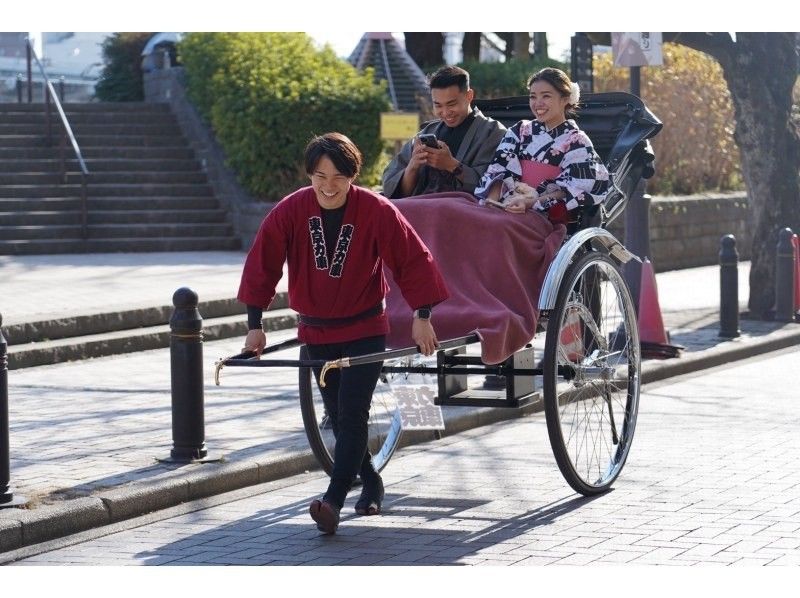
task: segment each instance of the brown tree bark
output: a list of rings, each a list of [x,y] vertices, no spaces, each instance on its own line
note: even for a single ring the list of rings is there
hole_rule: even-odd
[[[444,45],[444,35],[440,32],[404,32],[406,50],[419,67],[424,70],[443,65],[444,63],[443,49]]]
[[[547,33],[543,32],[533,33],[534,49],[534,57],[540,60],[549,60],[549,54],[547,37]]]
[[[463,62],[479,62],[480,56],[481,32],[465,32],[462,42]]]
[[[526,61],[530,59],[530,51],[529,51],[531,39],[530,33],[522,32],[514,32],[513,36],[512,59],[517,60]]]
[[[766,318],[775,304],[775,265],[777,234],[780,229],[788,227],[800,234],[800,134],[791,116],[793,87],[797,76],[799,60],[796,33],[737,33],[735,42],[728,33],[682,33],[665,35],[665,37],[711,55],[720,63],[732,97],[736,122],[734,136],[740,151],[742,171],[747,189],[754,233],[751,255],[749,310],[754,317]],[[691,148],[686,148],[688,158],[692,158]]]

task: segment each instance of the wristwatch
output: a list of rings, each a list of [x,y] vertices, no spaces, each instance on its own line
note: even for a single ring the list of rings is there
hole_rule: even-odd
[[[430,320],[432,312],[431,308],[420,308],[413,311],[413,317],[422,320]]]
[[[463,167],[462,163],[459,162],[455,169],[451,171],[451,175],[457,176],[463,173]]]

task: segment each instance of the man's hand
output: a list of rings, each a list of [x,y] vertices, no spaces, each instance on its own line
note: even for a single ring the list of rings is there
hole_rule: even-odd
[[[414,318],[412,326],[412,339],[424,355],[429,356],[435,352],[438,342],[435,332],[430,320],[425,320],[418,318]]]
[[[245,340],[243,352],[250,351],[255,352],[257,356],[260,356],[266,345],[266,336],[262,329],[253,329],[248,332]]]
[[[453,157],[449,148],[445,142],[438,140],[439,147],[435,149],[423,145],[423,149],[427,154],[425,163],[430,166],[439,170],[451,172],[459,165],[459,161]]]

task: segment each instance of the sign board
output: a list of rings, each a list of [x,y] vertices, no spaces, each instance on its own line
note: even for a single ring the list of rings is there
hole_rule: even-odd
[[[662,32],[635,32],[615,33],[611,32],[614,67],[658,66],[663,64],[662,51]]]
[[[443,430],[445,426],[441,407],[434,404],[435,393],[434,389],[428,386],[392,384],[392,393],[397,403],[397,409],[395,417],[399,417],[402,430]]]
[[[380,118],[380,134],[382,140],[404,141],[413,137],[419,131],[419,115],[416,113],[406,113],[393,112],[389,113],[381,113]]]

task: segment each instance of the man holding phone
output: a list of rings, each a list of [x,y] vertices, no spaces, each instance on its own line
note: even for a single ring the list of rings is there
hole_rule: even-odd
[[[496,148],[504,136],[505,128],[501,123],[485,116],[476,108],[470,106],[475,95],[469,84],[469,72],[454,66],[444,66],[429,77],[429,83],[434,112],[438,119],[426,123],[416,137],[405,144],[383,173],[383,194],[391,199],[439,192],[456,191],[473,192],[492,159]]]

